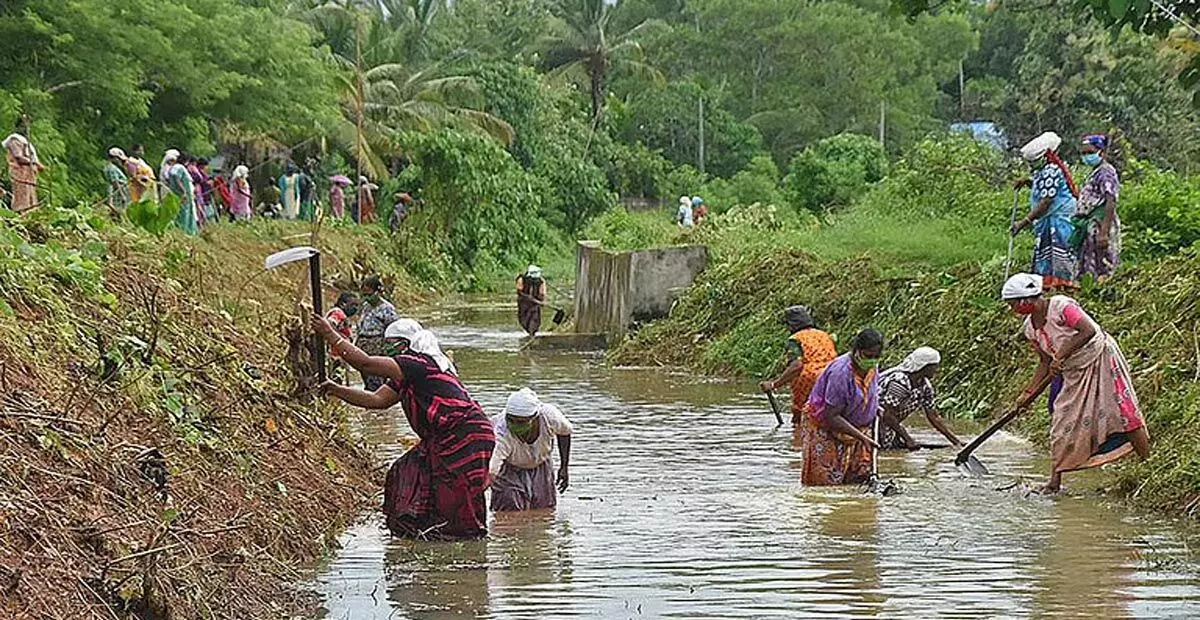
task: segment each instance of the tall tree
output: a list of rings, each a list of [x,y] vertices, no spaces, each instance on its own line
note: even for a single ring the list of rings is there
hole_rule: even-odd
[[[607,82],[610,71],[617,65],[632,72],[657,76],[658,72],[645,63],[640,37],[660,23],[654,20],[643,21],[623,32],[614,34],[608,29],[613,15],[612,6],[605,0],[560,0],[555,11],[555,18],[551,21],[549,34],[541,41],[542,65],[545,69],[559,73],[574,72],[583,74],[588,82],[591,101],[591,116],[594,125],[598,122],[607,92]]]

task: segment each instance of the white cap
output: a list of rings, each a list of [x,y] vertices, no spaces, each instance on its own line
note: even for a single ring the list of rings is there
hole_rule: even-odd
[[[679,200],[680,204],[690,206],[691,204],[691,199],[687,196],[681,196]]]
[[[113,147],[108,150],[108,155],[122,160],[127,159],[125,152],[121,149],[117,147]]]
[[[413,319],[409,318],[401,318],[389,324],[385,330],[384,338],[405,338],[411,342],[414,336],[423,329],[420,323]]]
[[[1045,132],[1027,143],[1021,149],[1022,157],[1028,161],[1035,161],[1041,158],[1049,151],[1057,151],[1062,141],[1060,137],[1054,132]]]
[[[536,279],[540,279],[543,274],[543,270],[538,266],[534,264],[530,264],[527,269],[526,274],[528,277]]]
[[[536,416],[541,403],[535,392],[527,387],[510,394],[503,412],[504,416],[511,416],[516,418],[527,419]]]
[[[1041,295],[1043,291],[1043,279],[1040,275],[1025,273],[1018,273],[1009,278],[1004,284],[1002,288],[1002,300],[1010,300],[1021,299]]]

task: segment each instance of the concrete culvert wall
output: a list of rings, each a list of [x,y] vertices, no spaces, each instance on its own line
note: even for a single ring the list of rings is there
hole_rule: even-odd
[[[697,275],[707,266],[709,258],[706,246],[690,246],[622,252],[611,252],[603,249],[598,241],[580,241],[577,247],[577,261],[575,295],[575,329],[579,333],[623,334],[634,320],[646,320],[667,316],[675,298],[690,285]]]

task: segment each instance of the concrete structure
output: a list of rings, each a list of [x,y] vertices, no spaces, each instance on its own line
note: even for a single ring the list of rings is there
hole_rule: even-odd
[[[623,334],[634,320],[641,321],[666,316],[674,300],[708,264],[708,247],[699,245],[623,252],[612,252],[603,249],[598,241],[579,241],[577,255],[574,312],[576,333],[584,334],[600,333],[615,337]]]

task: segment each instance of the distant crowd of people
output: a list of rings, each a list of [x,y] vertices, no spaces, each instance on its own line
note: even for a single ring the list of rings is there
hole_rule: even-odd
[[[176,196],[181,204],[175,224],[187,234],[197,234],[202,227],[220,220],[238,221],[259,217],[312,221],[322,205],[313,175],[293,162],[287,162],[282,175],[259,194],[257,205],[250,181],[250,169],[244,164],[224,170],[210,170],[210,160],[173,149],[165,151],[157,171],[146,161],[144,145],[134,144],[128,152],[116,146],[109,148],[103,174],[108,189],[107,204],[114,214],[123,214],[131,205],[145,200],[160,201],[170,194]],[[0,191],[0,204],[6,203],[15,212],[21,213],[40,206],[38,176],[46,170],[21,124],[2,142],[7,158],[11,192]],[[380,187],[364,176],[360,176],[357,185],[344,173],[329,176],[330,187],[325,205],[329,216],[364,224],[377,221],[376,192]],[[394,231],[408,218],[414,200],[408,193],[395,193],[394,207],[388,221]]]

